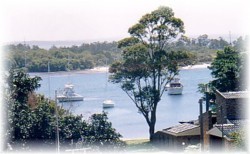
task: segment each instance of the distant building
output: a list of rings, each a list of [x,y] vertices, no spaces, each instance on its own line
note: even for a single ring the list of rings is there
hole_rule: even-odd
[[[230,92],[222,92],[216,91],[216,111],[217,112],[213,113],[210,111],[208,111],[202,114],[203,118],[203,129],[204,134],[203,139],[204,139],[203,143],[205,148],[205,150],[230,150],[233,139],[230,134],[234,132],[236,132],[242,130],[247,123],[247,114],[246,114],[248,93],[246,91]]]
[[[154,134],[152,142],[156,145],[165,149],[172,150],[182,150],[189,145],[194,145],[200,143],[200,127],[197,125],[192,124],[188,123],[183,123],[178,125],[164,129],[161,131],[159,131]]]
[[[248,106],[247,107],[247,102],[248,94],[246,91],[230,92],[222,92],[216,91],[216,104],[217,122],[218,124],[228,122],[225,120],[230,119],[228,120],[246,119],[247,117],[246,110]],[[222,108],[222,112],[221,110]]]
[[[153,137],[152,142],[160,147],[170,150],[182,150],[186,147],[190,145],[196,145],[200,142],[203,146],[205,151],[213,151],[224,150],[224,149],[228,150],[232,149],[232,144],[234,140],[231,135],[234,132],[242,131],[247,124],[247,116],[246,112],[247,106],[248,93],[244,91],[234,92],[222,92],[216,91],[215,110],[212,111],[212,108],[207,109],[205,112],[200,112],[203,114],[197,118],[200,120],[194,121],[180,122],[180,124],[175,126],[164,129],[155,133]],[[211,107],[213,104],[208,103]]]

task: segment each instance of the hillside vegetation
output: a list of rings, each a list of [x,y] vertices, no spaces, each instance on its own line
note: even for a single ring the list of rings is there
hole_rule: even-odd
[[[61,71],[79,70],[90,69],[97,66],[102,66],[111,64],[115,61],[119,61],[121,56],[122,52],[117,46],[117,42],[95,42],[93,43],[84,43],[79,46],[64,47],[60,47],[52,46],[49,50],[43,49],[36,45],[30,46],[26,44],[19,44],[15,45],[13,44],[4,46],[4,50],[7,56],[7,67],[17,68],[21,68],[26,67],[29,72],[48,72],[48,63],[52,72]],[[215,58],[217,50],[223,50],[227,46],[231,44],[222,38],[215,39],[211,39],[205,34],[195,38],[190,38],[186,36],[181,37],[171,43],[169,43],[165,49],[167,51],[178,51],[189,56],[191,58],[183,63],[180,62],[180,65],[186,65],[211,62]],[[241,37],[231,43],[238,51],[244,51],[246,47],[247,37],[244,39]]]

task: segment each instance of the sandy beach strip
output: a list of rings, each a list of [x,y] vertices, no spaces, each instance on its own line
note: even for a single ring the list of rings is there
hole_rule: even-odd
[[[104,72],[108,72],[109,67],[95,67],[95,68],[87,70],[80,71],[76,71],[80,73],[82,72],[83,73],[93,73]],[[207,63],[202,63],[204,64],[191,65],[185,66],[180,68],[180,70],[195,69],[207,68],[207,67],[211,65]]]
[[[181,66],[181,70],[195,69],[206,68],[210,66],[212,64],[202,63],[204,64],[190,65],[182,67]]]

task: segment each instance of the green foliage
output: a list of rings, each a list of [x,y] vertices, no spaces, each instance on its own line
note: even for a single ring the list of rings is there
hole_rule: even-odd
[[[227,47],[223,50],[225,51],[219,51],[217,52],[217,56],[209,68],[212,71],[211,74],[214,79],[211,83],[213,87],[217,89],[222,92],[231,91],[235,91],[240,90],[239,84],[242,78],[240,75],[240,70],[242,63],[241,56],[240,58],[240,53],[236,51],[231,47]]]
[[[135,45],[135,44],[139,43],[139,39],[138,39],[134,37],[129,37],[131,38],[126,38],[122,40],[121,39],[118,43],[118,48],[126,47]]]
[[[33,111],[29,106],[27,102],[28,100],[28,96],[37,88],[41,86],[38,82],[42,79],[40,77],[36,77],[32,78],[23,70],[13,70],[11,69],[9,73],[8,78],[7,80],[9,85],[8,89],[8,93],[6,97],[7,111],[7,120],[9,125],[6,133],[9,138],[11,143],[16,143],[16,146],[20,141],[24,145],[25,145],[28,139],[33,138],[33,126],[36,125],[36,116]]]
[[[195,63],[195,61],[197,57],[194,53],[185,51],[172,51],[167,53],[168,55],[166,56],[170,57],[171,60],[173,60],[178,63],[179,66],[181,66],[194,65]]]
[[[215,100],[215,94],[214,96],[215,87],[213,87],[211,83],[206,84],[202,83],[198,84],[198,92],[202,93],[203,95],[204,93],[204,100],[206,96],[207,97],[209,98],[209,100],[213,99],[211,100]]]
[[[245,132],[241,130],[241,131],[234,132],[230,134],[230,138],[234,139],[233,140],[233,145],[236,149],[237,150],[243,151],[247,150],[246,141],[246,136]]]
[[[81,116],[76,116],[69,114],[70,115],[66,115],[60,116],[59,123],[59,127],[60,131],[59,132],[60,140],[61,144],[65,144],[66,143],[68,144],[72,142],[72,141],[75,143],[82,139],[83,137],[88,135],[87,131],[87,126],[88,124],[84,121],[83,121]]]
[[[220,36],[219,40],[215,39],[211,39],[210,41],[209,48],[212,49],[222,49],[230,44],[226,41],[221,37]]]
[[[87,127],[87,135],[83,137],[84,142],[88,144],[96,146],[99,148],[104,149],[109,149],[107,150],[121,148],[125,146],[125,143],[120,140],[121,134],[117,133],[115,129],[113,128],[112,127],[112,123],[108,121],[108,118],[106,113],[104,112],[101,114],[94,114],[90,117],[90,121],[88,126]]]
[[[124,90],[134,103],[140,112],[144,117],[149,127],[150,139],[154,133],[154,129],[156,121],[156,111],[158,103],[160,100],[165,88],[166,84],[172,80],[174,76],[178,74],[178,60],[188,57],[181,52],[168,52],[164,49],[167,43],[172,39],[176,38],[178,34],[184,32],[184,27],[183,22],[179,19],[174,17],[174,14],[171,8],[165,7],[161,7],[156,10],[142,17],[137,24],[129,28],[128,32],[130,33],[131,37],[119,41],[118,46],[122,48],[123,52],[121,61],[112,64],[110,68],[111,75],[110,78],[112,82],[121,84],[121,88]]]
[[[31,48],[27,45],[21,45],[23,44],[5,46],[4,50],[8,53],[8,66],[11,66],[13,68],[21,68],[26,67],[29,72],[48,72],[48,62],[50,66],[50,71],[60,71],[79,70],[90,69],[96,66],[103,65],[110,64],[116,59],[118,59],[120,55],[120,51],[117,47],[117,42],[106,43],[108,42],[99,43],[101,42],[96,42],[94,43],[87,44],[83,43],[81,46],[63,47],[58,48],[54,46],[48,50],[38,48],[40,47],[34,46]]]
[[[57,48],[56,46],[52,46],[49,50],[42,49],[37,46],[29,46],[24,44],[10,45],[5,46],[4,49],[8,54],[6,62],[7,68],[20,68],[25,67],[25,58],[26,60],[26,67],[29,72],[48,72],[48,63],[50,63],[50,71],[82,70],[113,63],[115,60],[120,59],[121,53],[120,48],[131,46],[141,42],[136,36],[139,32],[145,36],[149,36],[149,31],[142,29],[144,24],[149,26],[150,22],[154,20],[156,26],[151,30],[152,34],[150,39],[151,45],[155,40],[162,39],[166,40],[170,39],[177,34],[173,33],[179,23],[181,25],[183,30],[183,23],[179,21],[179,19],[170,19],[175,24],[171,24],[169,30],[166,30],[166,25],[160,24],[168,21],[164,21],[164,17],[168,17],[172,14],[171,11],[165,11],[163,6],[160,11],[145,15],[141,22],[134,26],[134,29],[130,28],[130,31],[135,37],[126,38],[118,42],[104,42],[84,43],[80,46],[63,47]],[[180,66],[206,62],[211,62],[216,56],[216,50],[222,50],[230,44],[221,37],[218,39],[210,39],[206,33],[195,38],[190,38],[183,35],[180,37],[175,38],[175,40],[161,42],[159,45],[164,47],[163,49],[167,51],[171,50],[174,51],[184,51],[190,55],[195,55],[190,59],[179,63]],[[241,52],[246,51],[247,47],[248,37],[239,37],[237,40],[233,41],[232,46],[234,46],[237,51]],[[159,13],[165,13],[165,15],[161,17]],[[145,40],[144,44],[149,42]],[[169,34],[169,38],[165,36]],[[160,21],[156,23],[158,19]]]
[[[47,100],[40,96],[38,96],[38,104],[33,111],[35,117],[34,120],[36,122],[34,122],[32,130],[33,130],[32,135],[32,139],[41,140],[50,141],[51,144],[54,143],[55,135],[55,115],[54,117],[55,111],[55,106],[49,103],[48,100]]]
[[[242,52],[246,52],[249,48],[248,49],[249,45],[248,47],[249,43],[249,36],[246,36],[244,40],[242,36],[241,36],[236,40],[232,42],[234,43],[232,43],[236,50],[237,51]]]
[[[99,114],[94,114],[90,119],[90,123],[83,120],[82,116],[73,115],[60,107],[56,106],[54,101],[46,99],[42,96],[32,93],[39,85],[40,78],[36,77],[32,78],[22,70],[11,70],[8,77],[9,85],[9,98],[6,94],[7,111],[6,109],[8,126],[6,136],[8,138],[8,142],[14,150],[34,150],[43,151],[46,147],[55,150],[56,128],[56,122],[55,109],[58,108],[59,124],[59,132],[61,149],[71,148],[73,143],[81,143],[82,147],[92,147],[94,148],[109,147],[109,149],[116,149],[124,146],[124,143],[118,138],[122,137],[112,126],[112,124],[108,120],[107,113]],[[37,148],[32,146],[36,144],[40,145]],[[32,97],[32,99],[28,98]]]
[[[41,77],[38,77],[30,78],[28,74],[22,68],[21,70],[17,69],[11,69],[9,73],[8,82],[10,90],[10,94],[12,98],[20,103],[26,103],[28,98],[28,94],[33,92],[36,89],[40,87],[39,81],[41,80]]]
[[[34,119],[35,117],[31,110],[30,109],[27,104],[22,104],[19,102],[12,100],[9,105],[8,116],[8,120],[10,127],[7,134],[9,135],[11,141],[13,142],[18,141],[22,141],[24,145],[26,143],[25,141],[31,137],[32,131],[32,127],[35,123]]]
[[[239,91],[246,90],[247,86],[245,76],[247,74],[245,74],[247,67],[246,68],[247,62],[246,64],[247,57],[245,53],[238,51],[236,51],[233,47],[229,46],[222,51],[218,51],[217,53],[217,57],[214,59],[209,68],[211,70],[211,74],[213,78],[213,80],[208,83],[204,84],[199,84],[198,87],[198,91],[203,94],[204,94],[204,97],[208,97],[209,100],[215,100],[215,91],[216,89],[222,92],[235,91]],[[206,88],[208,88],[209,92],[206,91]]]

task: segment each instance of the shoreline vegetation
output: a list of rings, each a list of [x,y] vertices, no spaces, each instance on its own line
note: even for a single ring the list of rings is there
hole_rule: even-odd
[[[8,67],[19,68],[27,68],[27,71],[36,73],[43,72],[48,72],[48,63],[50,67],[50,72],[56,72],[71,71],[73,70],[77,72],[86,71],[91,71],[98,72],[102,72],[101,69],[94,69],[100,66],[106,66],[111,64],[120,59],[122,55],[122,49],[117,47],[119,42],[106,42],[81,43],[83,44],[78,46],[74,45],[70,47],[60,46],[52,46],[48,49],[44,49],[37,45],[27,44],[26,43],[22,44],[11,44],[3,46],[3,50],[7,53],[5,60],[5,62]],[[192,64],[196,64],[207,63],[212,62],[215,57],[217,52],[222,50],[226,47],[230,45],[240,52],[242,51],[246,51],[246,46],[248,38],[246,35],[245,38],[241,37],[229,43],[221,37],[217,39],[210,38],[206,33],[195,38],[184,36],[181,37],[175,41],[170,43],[164,50],[174,52],[176,57],[182,58],[187,57],[179,61],[178,62],[180,66],[184,66]],[[190,67],[191,69],[196,68],[194,67]]]
[[[65,71],[49,72],[50,75],[51,73],[51,75],[56,74],[66,74],[70,72],[71,73],[83,74],[96,73],[103,73],[108,72],[109,67],[105,66],[97,66],[99,67],[95,67],[92,69],[81,70],[69,71]],[[188,65],[189,66],[180,67],[180,70],[198,69],[206,68],[210,66],[210,63],[202,63],[204,64]],[[29,72],[32,74],[48,74],[49,73],[48,72]]]

